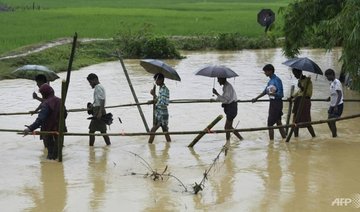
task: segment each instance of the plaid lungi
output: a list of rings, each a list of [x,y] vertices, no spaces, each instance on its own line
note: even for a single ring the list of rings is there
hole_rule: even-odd
[[[165,109],[156,108],[155,113],[155,125],[160,126],[164,129],[167,130],[168,128],[168,122],[169,116],[167,108]]]

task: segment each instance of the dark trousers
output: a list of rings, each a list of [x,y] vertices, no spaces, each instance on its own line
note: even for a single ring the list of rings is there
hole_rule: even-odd
[[[56,160],[58,156],[58,136],[56,135],[48,135],[44,136],[44,142],[46,140],[48,152],[47,159]]]

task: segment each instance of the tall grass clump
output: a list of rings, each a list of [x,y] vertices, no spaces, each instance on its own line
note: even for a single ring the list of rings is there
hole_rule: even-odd
[[[151,33],[150,30],[151,25],[145,24],[140,28],[135,30],[130,27],[124,27],[123,30],[116,34],[113,40],[116,46],[120,51],[124,58],[145,58],[168,59],[180,59],[181,57],[174,44],[168,37],[162,36],[156,36]]]
[[[272,48],[277,47],[278,43],[276,38],[272,36],[264,36],[253,38],[244,37],[242,36],[238,33],[220,33],[217,38],[216,40],[216,44],[215,48],[219,50],[232,50],[251,49]]]

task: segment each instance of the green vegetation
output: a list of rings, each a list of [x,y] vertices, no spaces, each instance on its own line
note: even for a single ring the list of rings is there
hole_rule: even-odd
[[[340,45],[343,51],[340,60],[342,63],[342,73],[349,75],[352,80],[352,89],[360,90],[360,55],[358,51],[360,44],[360,27],[359,23],[360,17],[360,0],[338,0],[334,1],[324,0],[319,0],[315,1],[309,0],[303,0],[303,1],[292,3],[286,8],[282,9],[284,16],[284,23],[285,43],[284,50],[286,55],[290,57],[296,56],[299,52],[299,49],[304,46],[317,47],[325,48],[329,50]]]
[[[265,48],[276,46],[276,38],[282,35],[278,26],[273,29],[268,36],[264,36],[264,28],[257,23],[257,13],[264,8],[269,8],[276,12],[279,7],[287,5],[291,0],[275,0],[270,3],[266,0],[150,0],[64,0],[60,1],[40,0],[35,2],[26,0],[1,0],[0,4],[5,5],[11,9],[6,12],[0,12],[0,27],[3,31],[0,35],[0,57],[20,53],[39,45],[62,38],[70,38],[76,31],[80,38],[106,38],[110,40],[87,43],[79,42],[73,68],[75,69],[102,61],[115,60],[111,55],[119,48],[125,58],[145,58],[149,57],[168,58],[181,58],[177,50],[220,49]],[[28,63],[46,65],[58,72],[65,70],[70,52],[69,44],[19,58],[0,60],[0,79],[11,77],[10,72],[21,65]],[[145,38],[140,36],[144,26],[150,26]],[[276,16],[276,24],[283,22],[281,16]],[[129,31],[137,33],[129,35]],[[132,39],[130,35],[136,35]]]
[[[70,37],[75,31],[83,38],[111,38],[122,28],[123,22],[139,30],[145,23],[152,24],[152,32],[157,35],[172,36],[216,35],[220,33],[238,33],[242,36],[251,37],[263,36],[263,29],[257,22],[257,12],[263,8],[270,8],[277,11],[280,6],[286,6],[289,1],[280,0],[270,3],[266,0],[258,1],[246,0],[214,0],[210,2],[202,0],[135,0],[101,0],[64,0],[60,1],[40,0],[35,2],[40,9],[32,10],[32,1],[24,0],[2,0],[1,2],[16,9],[14,12],[0,12],[0,27],[3,31],[0,35],[0,55],[23,46],[45,42],[64,37]],[[276,23],[282,22],[280,16]],[[24,9],[26,7],[31,9]]]
[[[58,46],[25,56],[10,59],[0,60],[0,79],[6,79],[13,78],[10,73],[17,68],[23,65],[30,64],[40,64],[46,66],[55,71],[58,72],[66,71],[71,50],[71,44],[66,44]],[[114,56],[110,55],[109,52],[115,52],[114,44],[106,41],[96,41],[83,43],[78,42],[75,56],[75,60],[73,64],[73,69],[78,69],[87,65],[116,60]]]

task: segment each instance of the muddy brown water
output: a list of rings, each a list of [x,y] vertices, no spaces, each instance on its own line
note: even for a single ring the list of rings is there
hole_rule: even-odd
[[[148,136],[130,137],[111,137],[112,145],[106,148],[102,137],[97,137],[94,148],[88,148],[88,137],[71,136],[65,137],[65,146],[63,150],[63,163],[45,161],[46,152],[37,136],[22,136],[15,133],[1,132],[0,165],[0,199],[1,211],[334,211],[355,210],[359,208],[360,178],[359,163],[360,137],[359,118],[337,122],[339,138],[332,138],[326,124],[315,125],[316,137],[312,138],[305,129],[300,129],[300,136],[286,143],[275,130],[275,141],[269,141],[267,131],[243,132],[244,141],[231,140],[231,147],[226,158],[223,153],[209,174],[203,190],[194,196],[192,186],[202,180],[204,171],[208,169],[225,142],[225,134],[207,134],[191,150],[187,146],[196,135],[172,135],[173,142],[166,145],[164,136],[157,136],[152,146],[147,143]],[[240,75],[237,79],[230,79],[240,100],[249,100],[260,93],[268,80],[260,69],[264,64],[271,63],[275,66],[277,75],[283,80],[285,96],[289,96],[290,88],[296,81],[287,67],[281,64],[285,60],[280,49],[250,50],[232,52],[184,52],[186,59],[165,61],[177,69],[182,82],[165,81],[171,93],[170,99],[195,99],[212,98],[213,79],[193,75],[197,69],[207,64],[222,64],[230,67]],[[134,102],[119,62],[115,61],[87,67],[73,72],[66,104],[68,108],[84,108],[87,102],[92,100],[92,91],[85,77],[92,72],[97,73],[106,90],[108,106]],[[202,130],[223,111],[219,103],[199,103],[195,104],[173,104],[169,106],[170,118],[169,131]],[[39,104],[30,96],[36,88],[31,80],[1,80],[0,112],[20,112],[33,110]],[[234,121],[238,128],[261,127],[266,125],[268,102],[240,103],[238,115]],[[144,132],[145,128],[136,107],[108,109],[116,118],[121,116],[122,124],[115,119],[108,132],[114,133],[129,132]],[[144,71],[137,60],[124,60],[140,102],[152,99],[149,92],[153,85],[152,76]],[[304,50],[301,56],[307,56],[317,61],[323,70],[329,68],[340,69],[338,62],[340,51],[325,53],[320,50]],[[0,129],[23,129],[25,124],[30,124],[37,117],[28,115],[0,116]],[[69,132],[87,132],[88,123],[86,112],[69,113],[67,123]],[[187,188],[187,193],[175,178],[169,177],[156,181],[139,175],[149,173],[143,159],[155,170],[162,172],[167,165],[167,172],[177,177]],[[305,73],[312,76],[314,87],[314,98],[327,98],[329,84],[324,77]],[[312,120],[326,119],[328,102],[314,102],[312,108]],[[344,116],[360,113],[360,105],[357,101],[345,103]],[[142,106],[147,122],[151,126],[152,106]],[[346,99],[360,99],[359,93],[344,89]],[[61,79],[51,83],[59,96]],[[223,119],[213,129],[223,129]],[[66,77],[66,73],[60,73],[62,80]],[[222,91],[216,81],[216,89]],[[135,156],[129,152],[137,153],[140,157]],[[287,113],[287,103],[283,112]]]

